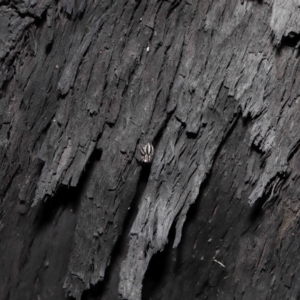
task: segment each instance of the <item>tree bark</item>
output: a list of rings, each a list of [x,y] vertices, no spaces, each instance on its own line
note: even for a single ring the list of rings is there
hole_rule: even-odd
[[[0,182],[1,207],[0,212],[0,299],[7,299],[163,299],[299,299],[299,213],[300,135],[299,57],[300,27],[299,7],[292,1],[276,0],[250,1],[174,0],[78,1],[72,0],[0,1],[0,157],[1,161]],[[149,154],[151,162],[143,162],[143,147],[148,143],[154,147],[154,155]]]

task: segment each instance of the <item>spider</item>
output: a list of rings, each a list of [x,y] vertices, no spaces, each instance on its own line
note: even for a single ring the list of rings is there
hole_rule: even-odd
[[[148,143],[147,144],[141,147],[140,146],[141,158],[141,162],[148,164],[152,162],[153,157],[154,153],[154,148],[152,144]]]

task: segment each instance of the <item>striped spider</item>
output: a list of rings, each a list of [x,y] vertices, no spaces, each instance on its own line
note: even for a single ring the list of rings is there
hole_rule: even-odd
[[[141,147],[140,146],[141,158],[141,162],[147,164],[151,163],[153,158],[154,152],[154,148],[152,144],[148,143],[147,144]]]

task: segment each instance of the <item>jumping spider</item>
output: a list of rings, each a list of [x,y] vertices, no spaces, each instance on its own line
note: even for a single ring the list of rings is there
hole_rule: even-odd
[[[154,148],[152,144],[148,143],[147,144],[141,147],[140,146],[141,158],[141,162],[147,164],[151,163],[153,158],[154,152]]]

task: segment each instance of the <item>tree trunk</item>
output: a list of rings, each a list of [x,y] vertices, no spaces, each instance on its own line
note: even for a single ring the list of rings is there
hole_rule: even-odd
[[[300,299],[299,232],[300,118],[299,65],[300,21],[299,8],[294,1],[274,0],[253,1],[173,0],[80,1],[70,0],[10,1],[0,0],[0,157],[1,161],[0,180],[1,209],[0,214],[0,299],[118,299],[223,299]]]

